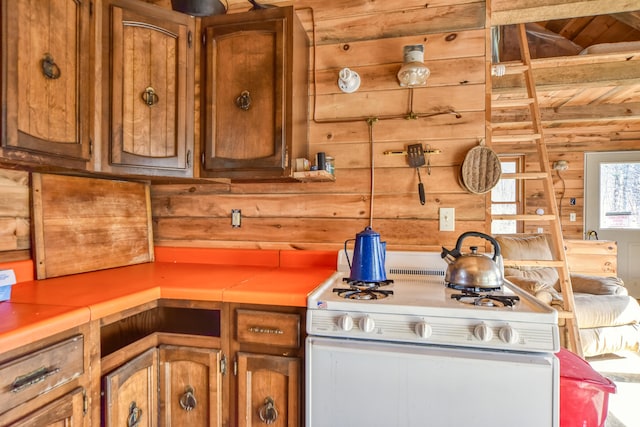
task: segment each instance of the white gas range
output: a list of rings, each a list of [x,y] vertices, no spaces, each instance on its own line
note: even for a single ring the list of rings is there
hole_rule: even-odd
[[[387,252],[385,262],[387,277],[391,282],[376,286],[346,283],[350,269],[343,251],[338,254],[337,272],[308,296],[307,325],[306,382],[307,392],[306,427],[353,426],[510,426],[552,427],[558,424],[559,367],[554,354],[560,349],[556,312],[508,282],[496,291],[452,289],[445,285],[444,277],[447,266],[439,253],[415,252]],[[376,402],[370,409],[362,410],[363,400]]]

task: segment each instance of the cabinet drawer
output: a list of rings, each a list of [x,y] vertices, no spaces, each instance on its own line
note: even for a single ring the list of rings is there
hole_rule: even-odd
[[[77,335],[29,354],[0,366],[0,414],[22,403],[67,383],[82,374],[84,370],[83,347],[83,335]]]
[[[300,346],[300,318],[299,314],[281,313],[264,311],[246,310],[239,309],[237,312],[237,322],[236,326],[237,334],[237,341],[241,343],[262,344],[273,346],[296,348]]]

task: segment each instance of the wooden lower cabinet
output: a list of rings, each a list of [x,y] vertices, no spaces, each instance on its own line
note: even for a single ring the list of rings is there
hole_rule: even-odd
[[[160,354],[160,425],[167,426],[222,426],[222,377],[219,371],[221,355],[221,350],[181,347],[183,346],[161,346],[159,350]]]
[[[279,427],[293,427],[299,425],[300,411],[300,378],[302,362],[300,358],[258,354],[238,353],[238,359],[237,379],[238,385],[238,427],[244,427],[261,426],[267,424]]]
[[[157,405],[158,399],[158,348],[151,348],[140,355],[127,362],[104,377],[103,384],[104,404],[103,409],[104,425],[116,427],[124,426],[131,427],[152,427],[158,425]]]
[[[105,426],[149,427],[158,426],[171,426],[212,427],[221,425],[222,411],[221,375],[219,371],[221,350],[162,345],[147,350],[104,376],[103,383],[104,402],[103,407],[103,421]]]
[[[0,351],[0,426],[90,426],[92,422],[88,409],[90,405],[89,398],[91,386],[88,374],[90,364],[91,350],[87,344],[91,338],[86,324],[6,352]]]
[[[234,381],[232,385],[232,405],[236,419],[231,425],[241,427],[253,427],[269,425],[277,427],[295,427],[303,425],[303,387],[304,345],[303,345],[305,310],[300,308],[250,305],[233,305],[230,310],[232,317],[232,338],[230,346],[234,362]]]
[[[296,307],[238,304],[212,305],[208,303],[163,301],[156,307],[140,307],[101,322],[101,374],[102,395],[101,424],[108,427],[133,426],[139,427],[168,426],[211,427],[253,427],[269,425],[276,427],[297,427],[303,425],[303,387],[305,308]]]
[[[30,414],[16,422],[11,424],[14,427],[19,427],[36,426],[40,427],[55,426],[78,426],[83,425],[84,413],[84,389],[79,388]]]

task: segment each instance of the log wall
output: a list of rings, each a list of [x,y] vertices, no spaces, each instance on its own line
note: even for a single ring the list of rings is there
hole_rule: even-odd
[[[320,150],[335,157],[336,181],[316,183],[208,184],[152,185],[153,236],[157,245],[260,248],[337,249],[370,223],[392,249],[438,250],[441,244],[451,248],[462,231],[489,231],[486,196],[467,193],[458,182],[459,168],[464,156],[485,134],[485,1],[461,0],[437,0],[428,4],[412,0],[389,0],[381,3],[367,0],[296,0],[294,5],[315,47],[310,49],[309,138],[309,158]],[[557,198],[561,203],[565,238],[583,239],[583,152],[588,151],[633,149],[638,140],[604,144],[595,137],[568,135],[548,140],[551,160],[567,160],[570,168],[554,178]],[[28,173],[0,169],[0,260],[29,256],[29,228]],[[413,91],[413,112],[431,114],[455,109],[462,117],[446,114],[410,120],[403,118],[410,111],[409,90],[399,87],[395,75],[401,65],[403,45],[425,44],[425,60],[432,73],[426,87]],[[422,143],[442,152],[430,156],[431,174],[422,168],[428,202],[420,206],[417,191],[418,178],[404,156],[384,155],[387,150],[403,150],[412,143]],[[336,84],[340,68],[349,67],[361,74],[362,86],[355,94],[342,94]],[[438,208],[456,207],[456,230],[451,232],[438,232]],[[527,211],[535,211],[540,199],[538,187],[530,183],[525,191]],[[499,147],[504,154],[525,153],[527,169],[536,163],[533,151],[519,146]],[[373,149],[374,179],[373,212],[371,216],[370,177],[370,150]],[[229,0],[230,12],[246,11],[249,5],[245,0]],[[231,228],[231,209],[242,210],[242,228]],[[366,117],[398,116],[402,118],[380,120],[371,126],[371,139]],[[169,9],[171,0],[146,0]],[[199,92],[200,72],[196,67],[196,96]],[[570,212],[577,213],[577,222],[568,222]],[[268,3],[284,5],[292,2],[275,0]],[[576,206],[568,204],[571,197],[576,198]]]
[[[337,249],[370,223],[391,249],[439,249],[441,244],[452,246],[462,231],[486,229],[486,196],[467,193],[458,183],[459,167],[467,151],[485,137],[485,5],[483,1],[443,0],[430,3],[397,0],[381,2],[332,0],[322,2],[305,0],[295,2],[294,6],[312,41],[309,75],[309,159],[320,151],[335,158],[336,182],[190,185],[153,185],[152,191],[155,243],[159,245],[268,248]],[[412,44],[425,44],[425,61],[432,71],[426,87],[414,89],[412,107],[409,89],[399,87],[396,74],[403,62],[403,46]],[[422,177],[426,190],[426,205],[420,205],[417,192],[418,176],[403,155],[384,155],[385,151],[404,151],[407,145],[421,143],[442,152],[430,156],[430,173],[423,167]],[[342,94],[337,85],[338,73],[345,66],[361,74],[360,90],[351,94]],[[456,231],[438,232],[439,207],[456,207]],[[231,209],[242,209],[242,228],[231,228]],[[434,115],[410,120],[405,119],[411,111],[419,115]],[[373,162],[373,205],[371,201],[371,158]],[[368,118],[379,118],[369,126]]]

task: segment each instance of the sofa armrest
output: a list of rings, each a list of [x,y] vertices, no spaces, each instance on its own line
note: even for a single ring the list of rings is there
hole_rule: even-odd
[[[574,273],[570,274],[573,292],[597,295],[628,295],[628,291],[624,286],[624,282],[619,277],[606,277],[589,275]]]

